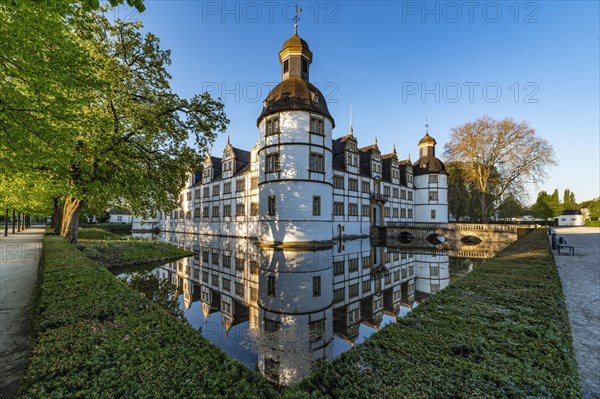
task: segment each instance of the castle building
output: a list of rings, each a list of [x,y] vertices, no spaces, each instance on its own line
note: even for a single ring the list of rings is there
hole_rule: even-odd
[[[249,151],[236,148],[228,141],[221,158],[207,154],[201,173],[192,175],[188,186],[180,196],[181,207],[169,214],[159,213],[158,226],[163,230],[225,236],[255,238],[263,245],[327,242],[337,238],[368,236],[372,227],[385,225],[390,222],[423,222],[446,223],[448,219],[447,202],[447,176],[444,165],[435,155],[436,142],[427,132],[419,144],[420,158],[413,164],[410,159],[399,160],[395,145],[390,153],[382,153],[376,140],[370,145],[360,148],[351,126],[347,134],[333,138],[335,123],[322,93],[308,80],[313,56],[308,44],[295,33],[283,45],[279,55],[282,71],[282,81],[267,95],[257,122],[259,137],[254,147]]]

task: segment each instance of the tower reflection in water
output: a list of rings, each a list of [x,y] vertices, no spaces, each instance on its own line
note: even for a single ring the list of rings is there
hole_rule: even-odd
[[[450,282],[451,258],[441,253],[424,254],[372,246],[368,239],[348,241],[324,250],[304,252],[258,248],[252,240],[167,233],[161,233],[159,239],[195,252],[194,256],[157,267],[151,271],[158,277],[168,279],[180,289],[180,303],[190,324],[201,330],[201,334],[233,357],[264,374],[270,380],[281,385],[290,385],[310,373],[320,361],[333,359],[387,324],[403,316],[427,296],[445,288]],[[461,262],[456,273],[463,274],[472,268],[472,263]]]

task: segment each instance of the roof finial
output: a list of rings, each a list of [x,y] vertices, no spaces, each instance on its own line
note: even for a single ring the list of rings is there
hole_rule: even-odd
[[[377,136],[375,136],[375,144],[377,147],[378,143]]]
[[[294,35],[297,35],[298,23],[301,18],[302,9],[300,8],[298,4],[296,4],[295,7],[295,14],[293,18],[292,19],[294,22]]]
[[[396,154],[396,148],[394,143],[393,146],[392,152],[395,156]]]
[[[410,156],[410,152],[408,152],[408,161],[410,162],[411,157]]]
[[[350,103],[350,135],[353,135],[353,131],[352,116],[352,106]]]
[[[425,123],[426,130],[426,134],[428,134],[428,120],[426,117],[426,125]]]
[[[227,139],[227,143],[229,146],[230,142],[230,137],[228,134]]]

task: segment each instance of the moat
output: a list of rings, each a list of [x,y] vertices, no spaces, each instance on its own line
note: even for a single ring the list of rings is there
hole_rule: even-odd
[[[315,251],[293,251],[259,248],[254,240],[164,232],[155,238],[194,252],[194,256],[161,265],[148,266],[117,272],[120,278],[127,278],[135,273],[146,273],[171,282],[176,289],[179,306],[188,322],[204,336],[231,356],[279,385],[290,385],[308,374],[322,361],[334,359],[386,325],[407,314],[424,300],[470,272],[485,259],[480,258],[449,256],[447,251],[437,250],[433,244],[430,249],[394,248],[376,245],[368,239],[339,242],[333,248]],[[469,246],[469,253],[476,253],[476,246]]]

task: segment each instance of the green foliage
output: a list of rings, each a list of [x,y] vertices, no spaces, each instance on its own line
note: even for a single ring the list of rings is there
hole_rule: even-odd
[[[90,224],[81,224],[80,227],[83,228],[97,228],[102,229],[108,231],[112,233],[123,235],[131,235],[132,225],[131,223],[92,223]]]
[[[580,209],[576,201],[574,193],[568,189],[564,189],[563,202],[563,209],[568,210],[576,210]]]
[[[600,197],[599,197],[590,202],[587,206],[588,211],[591,218],[595,218],[596,219],[600,218]]]
[[[483,264],[464,278],[432,297],[395,324],[389,324],[361,345],[343,354],[333,362],[324,365],[284,395],[288,397],[329,397],[352,398],[377,397],[402,398],[521,398],[529,397],[580,398],[581,394],[567,311],[557,270],[548,248],[545,230],[538,229],[514,244],[497,257]]]
[[[20,393],[25,398],[83,397],[88,398],[154,398],[275,397],[276,393],[262,377],[231,358],[210,343],[189,326],[181,322],[158,306],[131,289],[105,269],[89,259],[59,237],[47,236],[44,241],[43,258],[41,263],[39,296],[35,304],[33,326],[35,333]]]
[[[586,226],[589,227],[600,227],[600,220],[587,220],[586,222]]]
[[[519,200],[513,196],[507,196],[501,203],[498,209],[499,214],[500,218],[508,219],[509,218],[521,216],[524,210],[523,206]]]

